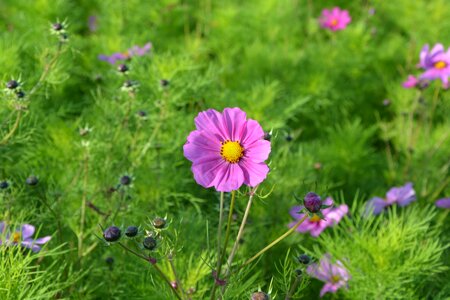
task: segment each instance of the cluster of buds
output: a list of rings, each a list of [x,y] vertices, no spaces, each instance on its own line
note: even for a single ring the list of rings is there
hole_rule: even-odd
[[[22,88],[22,84],[20,80],[19,80],[12,79],[7,82],[4,90],[6,94],[15,96],[17,100],[21,100],[24,99],[26,94],[25,93]]]
[[[51,24],[50,31],[53,35],[57,36],[60,42],[60,43],[64,43],[68,41],[68,37],[67,30],[66,30],[68,26],[66,21],[60,22],[59,23],[59,19],[56,23]]]
[[[137,92],[139,85],[140,84],[136,81],[132,80],[126,80],[123,84],[121,88],[122,91],[124,92],[131,93],[133,94]]]

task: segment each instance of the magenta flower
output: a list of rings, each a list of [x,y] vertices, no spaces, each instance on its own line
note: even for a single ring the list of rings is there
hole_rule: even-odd
[[[392,205],[396,203],[400,206],[405,206],[416,200],[416,194],[413,188],[412,183],[406,183],[404,186],[391,188],[386,194],[386,198],[375,197],[371,198],[367,203],[366,207],[367,211],[373,210],[373,214],[377,215],[381,213],[385,208]]]
[[[442,198],[444,199],[440,199],[435,202],[435,205],[440,208],[450,209],[450,198]]]
[[[7,227],[4,222],[0,222],[0,245],[4,245],[8,246],[15,245],[19,245],[23,247],[31,249],[34,252],[39,252],[42,247],[38,246],[46,243],[51,239],[50,235],[42,238],[34,239],[32,237],[35,231],[35,226],[28,224],[24,224],[13,232],[7,231]]]
[[[321,211],[325,219],[322,219],[316,214],[302,222],[296,230],[302,233],[310,232],[311,236],[316,237],[320,235],[327,227],[331,227],[339,223],[345,214],[346,215],[348,212],[348,207],[345,203],[337,207],[331,207],[324,209]],[[297,220],[292,222],[288,225],[291,229],[297,222],[299,220],[304,217],[304,213],[299,213],[303,208],[303,206],[293,206],[290,211],[290,215]],[[329,197],[323,201],[323,205],[333,205],[333,198]]]
[[[258,122],[247,118],[245,112],[238,108],[225,108],[222,114],[212,109],[199,113],[195,120],[196,130],[190,133],[183,148],[185,157],[192,162],[192,169],[196,182],[205,188],[214,187],[218,191],[227,192],[238,189],[244,184],[254,187],[262,182],[270,170],[264,161],[268,158],[271,148],[270,142],[264,139],[264,132]]]
[[[100,60],[105,61],[111,64],[115,64],[117,62],[115,61],[120,61],[130,59],[134,56],[142,56],[149,52],[152,48],[152,44],[151,43],[147,43],[142,47],[136,46],[136,45],[129,49],[125,52],[121,53],[120,52],[114,53],[110,55],[106,55],[102,54],[98,56],[99,61]]]
[[[426,70],[419,78],[429,80],[441,79],[444,88],[449,88],[449,83],[448,79],[450,75],[450,48],[446,52],[442,44],[436,44],[429,52],[429,46],[427,43],[422,49],[420,55],[420,61],[418,66]]]
[[[336,293],[339,288],[344,287],[348,287],[347,281],[351,278],[347,270],[340,261],[336,261],[336,263],[332,265],[330,255],[326,254],[320,261],[319,263],[315,263],[307,267],[307,273],[311,276],[321,281],[326,282],[320,292],[320,297],[323,297],[327,292]]]
[[[319,20],[320,25],[324,28],[327,28],[333,31],[336,31],[345,29],[347,25],[351,22],[351,18],[347,10],[342,10],[338,7],[334,7],[331,11],[328,9],[324,9],[321,16]]]
[[[406,81],[402,84],[404,88],[412,88],[417,86],[419,82],[419,80],[415,77],[413,75],[409,75]]]

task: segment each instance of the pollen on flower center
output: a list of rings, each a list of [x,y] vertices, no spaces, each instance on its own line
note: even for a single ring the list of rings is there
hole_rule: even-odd
[[[13,241],[14,243],[18,243],[20,240],[21,235],[20,232],[15,232],[13,235]]]
[[[314,214],[310,219],[309,221],[312,222],[318,222],[322,219],[316,214]]]
[[[439,61],[435,63],[434,66],[437,69],[442,69],[446,67],[447,67],[447,66],[446,62],[442,61]]]
[[[332,282],[335,283],[339,282],[341,280],[340,276],[336,275],[333,275],[331,279]]]
[[[332,19],[330,22],[331,26],[337,26],[338,22],[336,19]]]
[[[239,141],[235,141],[225,140],[227,141],[222,142],[222,144],[220,152],[221,156],[228,162],[231,163],[237,163],[243,157],[244,153],[244,149],[241,145]]]

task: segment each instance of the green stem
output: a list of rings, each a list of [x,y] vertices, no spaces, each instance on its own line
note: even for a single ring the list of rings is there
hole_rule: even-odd
[[[16,120],[12,128],[8,133],[8,134],[4,136],[2,140],[0,141],[0,145],[2,145],[6,144],[11,137],[15,132],[18,129],[19,125],[22,116],[22,112],[20,109],[17,114]]]
[[[173,257],[171,252],[168,257],[168,260],[173,274],[175,278],[175,283],[176,281],[177,286],[181,292],[181,295],[184,300],[186,297],[185,293],[180,280],[177,274],[174,263],[173,262]]]
[[[217,257],[216,278],[218,279],[220,275],[221,263],[222,254],[221,253],[221,236],[223,219],[223,215],[224,197],[224,192],[221,192],[220,197],[219,221],[218,227],[217,238]],[[215,299],[215,294],[217,286],[216,284],[216,280],[214,280],[214,284],[213,288],[211,292],[211,300]]]
[[[251,258],[249,259],[240,266],[239,269],[241,269],[255,260],[260,256],[266,252],[268,250],[295,231],[299,225],[300,226],[302,222],[306,220],[308,216],[306,213],[305,216],[301,219],[291,228],[282,235],[276,239],[274,241],[264,248]]]
[[[85,157],[84,162],[84,173],[83,188],[83,192],[81,206],[80,227],[80,231],[78,239],[78,256],[80,261],[83,255],[83,244],[84,234],[85,220],[86,208],[87,188],[88,182],[89,160],[89,156],[88,149],[86,149]]]
[[[296,276],[294,281],[288,293],[285,298],[285,300],[290,300],[291,298],[294,294],[300,282],[300,280],[301,276]]]
[[[178,292],[172,285],[169,279],[168,278],[156,264],[152,263],[151,264],[161,277],[169,286],[172,290],[177,298],[177,299],[182,300],[182,299],[178,293]],[[131,249],[119,242],[118,243],[119,245],[127,251],[144,260],[148,262],[149,262],[149,258]]]

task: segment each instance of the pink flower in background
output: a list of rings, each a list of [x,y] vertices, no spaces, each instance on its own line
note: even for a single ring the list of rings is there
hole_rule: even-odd
[[[404,88],[411,88],[416,87],[419,82],[419,81],[415,76],[411,75],[409,75],[406,81],[402,84]]]
[[[440,208],[449,209],[450,209],[450,198],[442,198],[444,199],[440,199],[435,202],[435,205]]]
[[[336,31],[345,29],[347,25],[351,22],[351,18],[347,10],[342,10],[338,7],[334,7],[331,11],[328,9],[324,9],[321,16],[319,20],[320,25],[324,28],[327,28],[333,31]]]
[[[106,55],[102,54],[98,56],[99,61],[100,60],[105,61],[111,64],[115,64],[117,60],[118,61],[130,59],[134,56],[142,56],[144,55],[150,51],[152,47],[152,43],[147,43],[142,47],[136,46],[136,45],[129,49],[125,52],[121,53],[121,52],[114,53],[110,55]]]
[[[377,215],[381,213],[385,208],[394,204],[398,204],[400,206],[405,206],[416,200],[416,194],[414,189],[412,183],[406,183],[404,186],[391,188],[386,194],[386,198],[374,197],[368,201],[366,207],[367,211],[373,210],[373,214]]]
[[[437,79],[441,79],[444,89],[449,87],[450,65],[450,48],[446,52],[442,44],[436,44],[430,52],[428,43],[422,49],[420,55],[420,61],[418,66],[426,70],[424,73],[420,75],[419,79],[433,80]]]
[[[330,255],[326,254],[320,261],[319,263],[315,263],[307,267],[307,273],[312,277],[316,278],[321,281],[326,282],[320,292],[320,297],[323,297],[327,292],[336,293],[338,289],[343,287],[347,287],[350,276],[347,270],[340,261],[336,261],[336,263],[332,265]]]
[[[271,150],[270,142],[264,139],[264,132],[258,122],[247,118],[246,113],[238,108],[225,108],[222,114],[212,109],[199,113],[195,120],[196,129],[190,133],[183,148],[185,157],[192,162],[192,169],[196,182],[206,188],[215,187],[217,191],[228,192],[239,189],[244,184],[252,187],[261,183],[267,176],[269,169],[265,161],[268,157]]]
[[[322,219],[316,214],[309,218],[304,221],[300,225],[296,230],[302,233],[310,232],[311,236],[316,237],[320,235],[327,227],[331,227],[339,223],[343,217],[348,213],[348,207],[345,203],[337,207],[331,207],[324,209],[321,211],[325,219]],[[297,220],[292,222],[287,226],[292,227],[297,223],[297,221],[304,217],[304,213],[298,213],[304,208],[301,206],[295,206],[291,208],[290,213],[293,218]],[[333,198],[329,197],[323,201],[323,205],[333,205]]]
[[[32,237],[35,231],[35,226],[28,224],[23,224],[20,229],[15,230],[12,232],[6,231],[7,227],[4,222],[0,222],[0,245],[4,245],[8,246],[13,245],[19,245],[23,247],[31,249],[34,252],[39,252],[41,248],[38,246],[48,242],[52,238],[49,236],[37,239],[33,239]],[[2,238],[3,234],[5,239]]]

